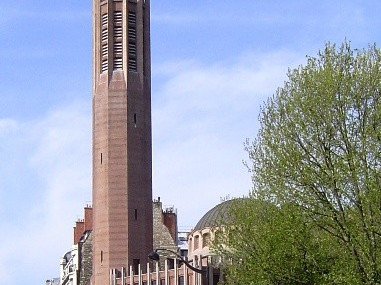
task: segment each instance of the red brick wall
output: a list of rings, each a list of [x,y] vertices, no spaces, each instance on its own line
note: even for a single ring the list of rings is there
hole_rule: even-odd
[[[177,215],[174,213],[163,212],[163,222],[164,224],[168,229],[174,241],[175,242],[176,242],[177,236]]]
[[[85,226],[84,224],[85,231],[92,230],[93,228],[93,210],[92,208],[87,206],[87,207],[84,208],[84,220]]]
[[[93,200],[93,285],[100,285],[109,284],[109,268],[116,268],[127,267],[133,264],[133,259],[139,259],[142,264],[146,264],[148,255],[152,250],[153,245],[152,220],[152,163],[150,65],[149,0],[132,2],[128,0],[118,1],[93,1],[94,32],[93,45],[93,83]],[[123,27],[128,28],[127,16],[129,11],[136,11],[137,29],[137,72],[128,72],[128,57],[127,50],[123,50],[123,70],[113,71],[113,15],[115,10],[124,11],[123,19],[124,23]],[[101,29],[100,22],[101,14],[107,12],[109,21],[108,28],[108,72],[100,74],[101,36]],[[128,31],[123,31],[123,35],[128,35]]]
[[[85,230],[85,222],[83,221],[78,221],[77,220],[76,225],[74,228],[74,244],[78,244]]]

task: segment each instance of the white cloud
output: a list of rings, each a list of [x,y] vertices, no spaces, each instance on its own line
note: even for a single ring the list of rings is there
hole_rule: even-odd
[[[11,119],[7,118],[8,119],[0,119],[0,137],[8,135],[9,133],[14,131],[18,128],[18,124],[16,120]]]
[[[180,226],[192,227],[207,210],[219,202],[220,197],[246,195],[251,187],[250,178],[241,162],[246,157],[242,144],[246,137],[254,137],[258,127],[257,120],[259,105],[283,82],[288,66],[292,66],[297,57],[289,52],[256,55],[248,54],[234,62],[222,62],[208,66],[192,61],[173,62],[162,65],[156,69],[155,75],[162,80],[153,95],[154,196],[161,196],[164,204],[173,204],[178,208]],[[9,229],[0,246],[0,284],[7,285],[17,279],[19,283],[42,283],[44,279],[57,276],[59,257],[70,248],[72,241],[72,227],[76,216],[81,215],[82,208],[90,196],[91,179],[90,102],[76,102],[69,105],[56,108],[37,120],[24,122],[8,119],[0,119],[0,133],[8,155],[7,171],[1,173],[0,197],[8,210],[3,210],[0,226]],[[27,199],[11,200],[12,193],[5,190],[10,189],[8,173],[19,179]],[[29,181],[21,181],[29,178],[37,180],[36,184]],[[22,220],[15,225],[14,218]],[[20,169],[30,174],[18,173]],[[32,275],[39,279],[30,280]]]
[[[71,248],[72,240],[72,227],[75,221],[76,214],[81,215],[81,210],[90,196],[91,178],[90,180],[91,168],[90,157],[91,149],[90,134],[91,136],[90,103],[78,102],[55,109],[39,120],[31,122],[16,122],[12,124],[21,126],[15,136],[23,136],[24,145],[20,146],[28,151],[14,154],[25,156],[23,159],[40,181],[41,188],[36,191],[35,198],[8,202],[13,204],[14,212],[5,212],[6,219],[0,221],[2,229],[7,228],[8,232],[3,235],[2,244],[0,248],[0,284],[4,285],[19,283],[42,284],[45,279],[59,276],[59,257]],[[21,211],[23,216],[22,222],[18,222],[17,227],[13,225],[13,215],[17,215]],[[28,181],[23,181],[24,191],[29,191],[35,187],[28,185]],[[19,179],[25,179],[22,172]],[[7,182],[7,177],[2,177],[3,181]],[[31,275],[40,279],[35,281]],[[10,137],[4,139],[15,140]],[[3,193],[3,198],[8,198]],[[14,175],[18,175],[15,169]],[[23,211],[24,207],[28,211]]]
[[[153,75],[163,77],[163,83],[153,94],[154,107],[153,111],[154,165],[153,163],[154,195],[161,196],[164,203],[174,204],[178,208],[180,226],[193,226],[204,213],[220,201],[220,197],[248,195],[251,186],[250,177],[242,163],[246,156],[243,150],[243,143],[246,137],[255,137],[258,129],[259,106],[281,86],[286,78],[288,67],[295,67],[302,62],[301,56],[285,51],[264,54],[245,54],[235,62],[221,62],[208,66],[192,61],[169,62],[156,68]]]

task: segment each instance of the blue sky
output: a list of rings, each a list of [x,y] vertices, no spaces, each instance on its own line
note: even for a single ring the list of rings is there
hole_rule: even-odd
[[[153,130],[153,189],[155,197],[160,196],[165,205],[174,205],[178,210],[180,227],[192,228],[205,212],[227,196],[235,197],[247,194],[251,188],[250,177],[242,163],[247,157],[242,145],[247,137],[254,138],[257,132],[260,105],[286,80],[287,69],[305,63],[305,55],[316,55],[327,41],[340,43],[346,38],[351,41],[354,48],[366,48],[370,42],[380,44],[381,17],[381,1],[320,1],[193,0],[151,0]],[[82,215],[83,206],[91,199],[91,1],[32,1],[28,0],[4,1],[0,1],[0,156],[0,226],[2,230],[2,241],[0,245],[0,284],[43,284],[46,279],[57,276],[59,259],[71,247],[73,222]]]

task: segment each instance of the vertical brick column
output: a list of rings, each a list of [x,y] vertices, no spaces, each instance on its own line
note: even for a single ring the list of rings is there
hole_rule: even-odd
[[[153,244],[152,221],[152,155],[151,122],[151,88],[150,37],[150,2],[146,0],[93,0],[93,196],[93,285],[104,285],[109,283],[109,269],[133,266],[138,261],[144,266],[147,262],[147,254],[152,251]]]

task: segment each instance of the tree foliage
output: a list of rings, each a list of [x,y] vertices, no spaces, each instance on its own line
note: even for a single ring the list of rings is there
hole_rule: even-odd
[[[318,264],[311,270],[321,277],[318,281],[303,281],[299,284],[375,284],[381,283],[381,131],[381,53],[374,44],[367,49],[353,51],[349,43],[345,42],[339,48],[332,44],[327,44],[317,57],[309,57],[306,65],[289,71],[288,80],[263,107],[260,118],[261,128],[257,137],[253,142],[248,141],[246,147],[250,157],[250,168],[254,185],[252,196],[273,205],[277,210],[267,214],[283,222],[272,221],[263,225],[271,232],[258,243],[257,248],[273,240],[279,226],[279,242],[292,252],[299,243],[304,242],[309,245],[308,252]],[[330,253],[337,254],[335,262],[342,265],[336,267],[327,265],[327,260],[320,259],[320,246],[324,252],[325,244],[330,245]],[[292,229],[302,233],[307,232],[306,236],[284,235]],[[237,253],[240,245],[229,244],[229,239],[225,241],[233,252]],[[238,224],[228,229],[228,234],[234,234],[234,227],[239,229],[242,225],[237,218]],[[281,276],[286,276],[295,271],[293,264]],[[293,282],[266,282],[262,284],[297,284]],[[255,260],[256,267],[266,263],[262,260]],[[285,208],[292,209],[293,214],[284,214]],[[260,234],[255,231],[253,238]],[[245,219],[246,223],[256,223]],[[271,258],[264,256],[266,262]],[[243,208],[236,211],[248,211]],[[260,252],[254,249],[254,255]],[[295,208],[300,215],[295,215]],[[275,246],[275,252],[280,249]],[[299,263],[295,268],[301,268]]]
[[[226,261],[225,265],[226,283],[235,285],[242,284],[281,284],[285,285],[292,284],[321,284],[329,280],[329,273],[334,265],[333,261],[337,256],[334,249],[330,244],[325,233],[318,233],[302,214],[296,206],[289,204],[278,207],[266,202],[251,198],[243,200],[237,200],[236,205],[232,207],[230,213],[231,223],[223,228],[224,234],[217,235],[219,239],[214,241],[215,251],[224,256]]]

